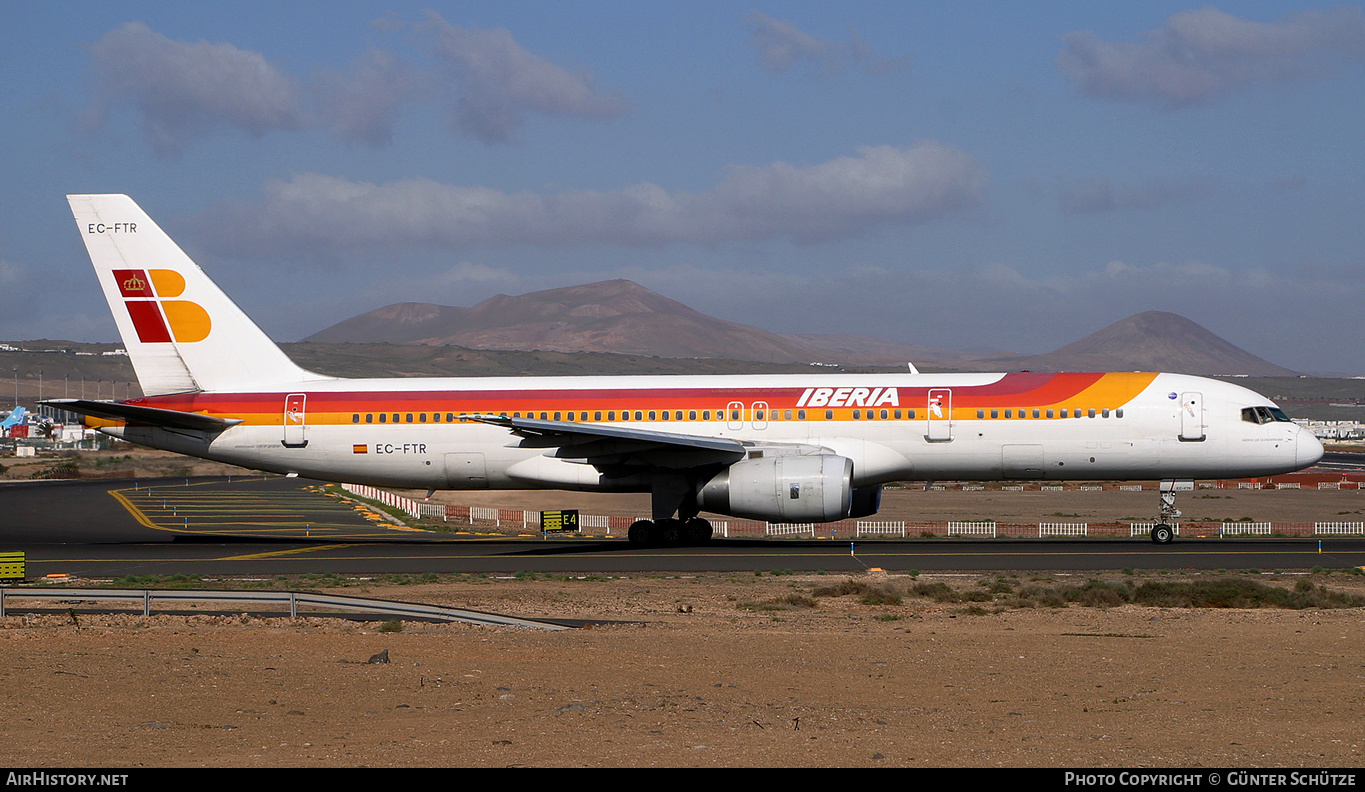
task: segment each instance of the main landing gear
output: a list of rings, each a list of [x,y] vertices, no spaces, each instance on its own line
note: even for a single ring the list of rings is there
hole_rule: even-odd
[[[714,531],[708,521],[698,516],[699,509],[697,498],[698,483],[682,473],[657,473],[651,479],[651,500],[652,520],[638,520],[629,527],[627,537],[631,545],[639,546],[663,546],[699,545],[710,542]]]
[[[698,516],[683,520],[669,518],[656,521],[646,520],[638,520],[629,527],[627,536],[630,544],[640,546],[663,546],[700,545],[709,542],[713,535],[713,528],[707,520]]]
[[[1175,492],[1180,491],[1191,491],[1195,488],[1193,480],[1162,480],[1160,484],[1160,495],[1161,501],[1157,523],[1151,530],[1150,536],[1153,543],[1162,545],[1171,543],[1174,539],[1178,529],[1178,524],[1181,513],[1175,506]]]

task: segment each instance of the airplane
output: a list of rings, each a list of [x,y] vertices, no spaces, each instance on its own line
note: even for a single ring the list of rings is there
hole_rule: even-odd
[[[1268,476],[1309,467],[1323,456],[1323,445],[1266,398],[1230,382],[1170,373],[933,373],[687,376],[613,376],[343,379],[299,368],[127,195],[70,195],[71,209],[145,396],[121,401],[54,399],[45,403],[81,414],[98,431],[139,444],[289,476],[410,489],[553,489],[651,493],[651,517],[631,525],[627,539],[641,545],[709,542],[713,528],[702,512],[777,522],[814,524],[877,513],[883,484],[907,480],[1161,480],[1160,501],[1151,541],[1168,544],[1178,532],[1175,493],[1193,488],[1195,479]]]
[[[3,435],[4,431],[23,422],[26,412],[24,407],[17,405],[4,420],[0,421],[0,435]]]

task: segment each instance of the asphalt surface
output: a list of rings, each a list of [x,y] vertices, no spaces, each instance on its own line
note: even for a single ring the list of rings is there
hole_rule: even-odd
[[[857,540],[721,540],[704,547],[632,548],[622,539],[486,537],[397,530],[361,513],[348,503],[316,492],[317,483],[276,477],[150,481],[100,480],[0,484],[0,551],[25,551],[30,580],[51,574],[111,578],[139,575],[260,576],[334,573],[352,575],[447,573],[664,573],[793,571],[854,572],[877,566],[890,572],[939,571],[1055,570],[1079,572],[1126,569],[1297,569],[1365,566],[1365,536],[1316,539],[1185,539],[1160,547],[1144,539]]]

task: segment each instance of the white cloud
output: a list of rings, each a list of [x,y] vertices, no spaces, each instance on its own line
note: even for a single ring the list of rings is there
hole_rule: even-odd
[[[141,118],[144,134],[158,154],[175,154],[189,142],[222,127],[260,136],[270,131],[298,129],[306,123],[298,87],[293,80],[270,64],[260,53],[240,49],[230,44],[188,43],[171,40],[134,21],[104,35],[91,46],[91,68],[95,79],[96,111],[101,118],[111,108],[125,104],[133,106]]]
[[[303,174],[266,184],[266,201],[260,206],[222,206],[200,218],[202,231],[219,249],[236,252],[329,252],[357,247],[414,246],[461,249],[472,247],[598,245],[656,246],[679,243],[716,243],[786,238],[809,242],[853,236],[874,226],[920,222],[976,205],[987,178],[983,166],[961,151],[933,141],[906,147],[880,146],[859,149],[857,156],[840,157],[817,165],[801,166],[780,162],[761,167],[733,166],[715,190],[705,193],[670,192],[655,184],[637,184],[614,192],[576,191],[553,194],[509,193],[484,187],[449,185],[418,178],[375,185],[321,174]]]
[[[465,29],[450,25],[431,11],[426,22],[412,27],[436,62],[420,69],[389,51],[374,48],[357,57],[346,71],[319,70],[305,87],[258,52],[223,43],[174,41],[135,21],[107,33],[90,46],[93,95],[90,118],[98,126],[116,109],[130,107],[140,120],[145,137],[159,155],[174,155],[199,138],[225,131],[262,135],[271,132],[328,126],[344,139],[377,147],[388,145],[400,109],[413,102],[448,102],[452,129],[491,142],[509,141],[532,114],[577,118],[610,118],[628,111],[629,103],[621,94],[597,90],[590,74],[570,72],[519,46],[508,31]],[[398,21],[386,18],[379,27],[390,33]]]
[[[746,15],[746,23],[752,33],[749,45],[758,52],[760,63],[764,69],[775,73],[790,72],[803,65],[816,74],[829,75],[860,66],[870,73],[877,74],[889,72],[901,67],[910,60],[910,56],[892,59],[880,56],[851,28],[848,42],[838,42],[813,36],[802,31],[788,22],[772,18],[757,12]]]
[[[488,142],[503,142],[512,138],[524,122],[527,113],[584,118],[611,118],[627,111],[630,103],[618,93],[605,93],[595,87],[592,74],[573,73],[522,48],[507,30],[473,30],[451,25],[434,11],[427,11],[428,21],[423,28],[431,37],[436,56],[443,61],[458,85],[451,121],[457,129]]]
[[[1102,42],[1092,31],[1074,32],[1065,37],[1066,46],[1055,63],[1087,95],[1124,101],[1150,101],[1173,107],[1197,103],[1247,85],[1315,77],[1365,55],[1365,14],[1359,8],[1345,7],[1322,11],[1304,11],[1271,23],[1252,22],[1210,7],[1173,15],[1162,28],[1145,33],[1135,42]]]
[[[415,71],[392,53],[381,50],[371,50],[354,62],[349,73],[323,72],[314,77],[314,91],[321,114],[344,139],[380,147],[389,144],[399,107],[419,94],[421,80]]]

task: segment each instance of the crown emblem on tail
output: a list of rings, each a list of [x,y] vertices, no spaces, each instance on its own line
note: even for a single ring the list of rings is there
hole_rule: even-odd
[[[122,282],[123,289],[127,291],[134,292],[143,290],[146,285],[144,281],[135,274],[134,274]]]

